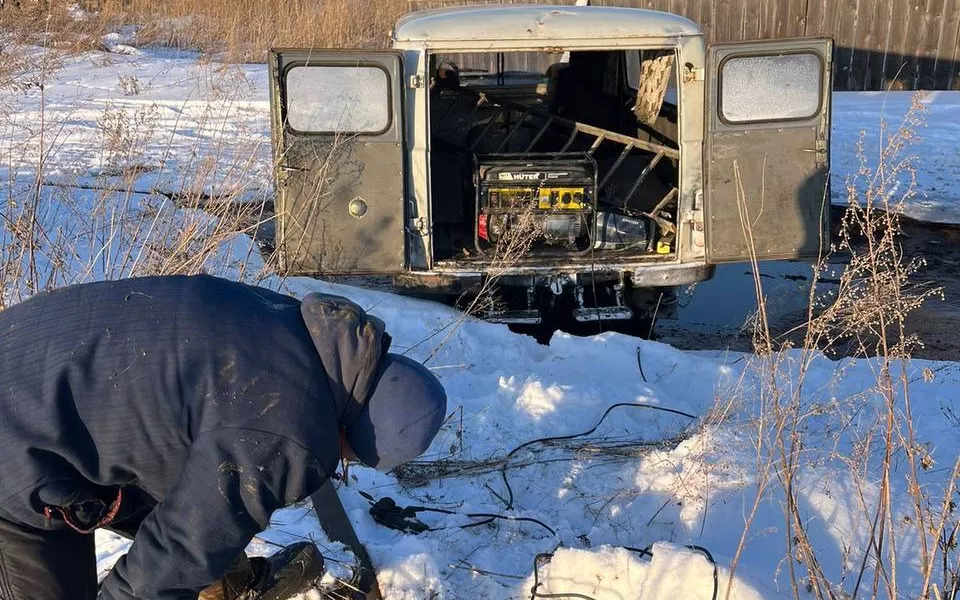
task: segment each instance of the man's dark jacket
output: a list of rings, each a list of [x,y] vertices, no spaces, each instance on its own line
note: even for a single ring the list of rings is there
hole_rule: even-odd
[[[207,276],[142,278],[80,285],[42,294],[0,312],[0,518],[38,528],[68,528],[57,507],[95,496],[113,502],[119,490],[140,490],[160,502],[143,522],[131,547],[103,582],[101,600],[140,598],[163,600],[192,598],[228,567],[256,534],[267,528],[271,512],[310,496],[335,471],[338,458],[338,425],[359,407],[372,385],[378,362],[390,342],[381,324],[341,297],[322,297],[309,304],[268,290]]]

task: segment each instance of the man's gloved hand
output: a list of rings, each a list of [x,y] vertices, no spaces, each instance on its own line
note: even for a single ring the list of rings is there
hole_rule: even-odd
[[[317,586],[325,568],[324,560],[314,544],[307,542],[300,542],[287,547],[270,557],[241,557],[218,583],[206,588],[199,596],[199,600],[286,600]]]

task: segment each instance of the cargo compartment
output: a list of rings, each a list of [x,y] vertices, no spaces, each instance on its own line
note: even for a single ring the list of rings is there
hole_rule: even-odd
[[[444,265],[501,260],[505,251],[518,263],[537,261],[577,262],[616,256],[625,260],[670,260],[676,258],[679,170],[675,53],[674,49],[558,52],[500,52],[430,55],[431,73],[429,103],[431,209],[434,263]]]

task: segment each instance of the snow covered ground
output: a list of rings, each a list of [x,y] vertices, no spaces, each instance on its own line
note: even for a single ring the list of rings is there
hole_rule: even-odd
[[[548,347],[511,333],[504,326],[474,321],[436,304],[311,280],[269,278],[260,283],[298,296],[312,290],[334,291],[352,298],[386,321],[396,349],[428,363],[449,392],[449,419],[422,461],[459,468],[443,476],[399,478],[356,467],[339,491],[359,535],[372,554],[387,599],[530,598],[536,554],[557,551],[539,570],[543,593],[578,593],[600,599],[713,597],[714,567],[693,545],[707,548],[718,564],[719,599],[725,597],[732,565],[736,567],[730,599],[792,597],[789,571],[805,567],[789,553],[783,494],[771,472],[761,434],[767,432],[770,406],[763,382],[768,369],[755,357],[716,351],[682,352],[667,345],[610,333],[586,339],[557,334]],[[270,149],[265,67],[259,65],[223,66],[185,53],[139,50],[119,44],[114,51],[71,57],[50,73],[42,95],[38,87],[0,94],[0,175],[12,194],[35,179],[43,125],[44,181],[74,186],[138,168],[137,189],[174,191],[198,185],[210,192],[245,189],[254,195],[269,187]],[[875,436],[887,412],[883,397],[875,393],[877,362],[817,358],[808,364],[799,352],[783,357],[780,382],[802,416],[803,466],[797,475],[798,510],[827,579],[851,593],[868,545],[872,508],[883,490],[878,471],[882,453]],[[932,498],[941,498],[960,447],[960,363],[913,361],[905,365],[917,443],[927,460],[919,479]],[[960,93],[937,93],[928,98],[927,130],[922,131],[920,184],[925,194],[908,207],[915,216],[960,222],[959,147]],[[856,135],[866,129],[868,158],[882,113],[895,124],[910,103],[910,94],[835,94],[832,149],[837,190],[856,164]],[[923,579],[918,560],[920,544],[905,480],[906,463],[898,455],[890,495],[898,553],[896,577],[902,597],[914,597]],[[291,507],[275,515],[274,524],[249,549],[255,553],[272,553],[275,544],[313,537],[332,558],[343,555],[328,543],[306,507]],[[458,514],[421,514],[434,530],[415,535],[386,528],[374,521],[362,492],[402,504],[444,508]],[[590,431],[609,408],[610,413],[591,434],[563,444],[534,444],[510,456],[507,489],[498,468],[482,468],[483,462],[502,464],[511,450],[530,440]],[[125,541],[98,532],[99,567],[106,570],[127,547]],[[492,513],[541,521],[500,520],[471,528],[467,513]],[[696,296],[705,305],[739,306],[739,290],[730,289],[731,302]],[[244,258],[251,240],[239,235],[229,254]],[[873,565],[868,559],[861,593],[873,585]],[[652,557],[622,549],[650,547]]]

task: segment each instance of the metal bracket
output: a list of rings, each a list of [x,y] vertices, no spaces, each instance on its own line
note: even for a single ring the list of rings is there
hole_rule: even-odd
[[[808,153],[815,153],[815,165],[819,168],[827,166],[827,162],[829,145],[826,139],[818,137],[816,141],[816,148],[803,148],[802,151]]]
[[[683,82],[704,81],[705,79],[705,68],[695,68],[689,63],[686,64],[683,74]]]
[[[822,137],[818,137],[816,145],[817,150],[816,161],[816,165],[818,168],[827,166],[829,147],[827,140]]]

